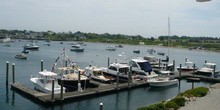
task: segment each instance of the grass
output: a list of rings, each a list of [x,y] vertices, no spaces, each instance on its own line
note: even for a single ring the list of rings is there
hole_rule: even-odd
[[[176,110],[182,106],[184,106],[187,100],[186,101],[185,97],[191,98],[189,97],[201,97],[205,96],[208,92],[209,89],[205,87],[198,87],[190,90],[188,90],[183,93],[181,93],[174,98],[166,102],[162,102],[149,105],[150,106],[142,107],[141,107],[136,110],[165,110],[172,109]]]

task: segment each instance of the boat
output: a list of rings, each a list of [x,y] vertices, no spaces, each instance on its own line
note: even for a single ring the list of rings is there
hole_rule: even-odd
[[[132,74],[136,76],[141,79],[145,79],[145,78],[149,79],[150,78],[156,77],[159,75],[155,73],[152,68],[150,63],[146,60],[145,60],[142,58],[133,58],[135,59],[131,59],[131,62],[130,60],[129,65],[131,65],[132,69]]]
[[[205,63],[202,68],[197,71],[196,74],[209,75],[215,74],[214,73],[214,71],[216,67],[216,64],[214,63]]]
[[[69,50],[71,51],[80,52],[84,52],[84,48],[81,48],[81,46],[77,44],[70,46],[73,47]]]
[[[185,66],[181,67],[182,68],[178,67],[177,66],[177,70],[180,71],[180,70],[183,71],[194,71],[192,70],[196,71],[198,69],[195,65],[195,68],[193,65],[195,64],[193,62],[187,61],[186,63],[185,61]]]
[[[178,82],[178,80],[171,77],[155,77],[157,78],[152,78],[147,80],[147,81],[151,87],[165,87],[173,85],[176,85]]]
[[[160,67],[159,64],[159,60],[154,56],[144,56],[143,59],[146,60],[151,64],[152,68],[159,68]]]
[[[105,50],[112,51],[116,51],[116,48],[112,46],[107,47]]]
[[[84,52],[84,48],[71,48],[70,51],[80,52]]]
[[[25,48],[23,49],[30,50],[38,50],[39,48],[39,46],[35,45],[36,44],[32,42],[31,44],[27,44],[23,46]]]
[[[24,49],[20,52],[23,53],[29,53],[29,51],[25,49]]]
[[[81,91],[86,88],[90,87],[91,86],[90,81],[91,80],[84,75],[83,74],[83,70],[71,59],[65,54],[65,49],[63,49],[64,51],[55,61],[54,65],[53,63],[52,71],[57,73],[58,75],[57,80],[58,78],[58,84],[61,84],[61,80],[63,80],[64,87],[66,88],[66,91],[77,91],[75,90]],[[62,63],[57,63],[58,61]]]
[[[85,68],[85,73],[84,74],[88,77],[95,81],[102,83],[109,84],[115,81],[115,79],[107,76],[103,74],[103,71],[104,67],[90,66]]]
[[[130,66],[126,63],[118,62],[117,62],[110,64],[111,65],[107,68],[104,68],[103,71],[103,75],[107,76],[111,78],[113,78],[117,80],[117,75],[118,77],[120,82],[127,82],[129,78],[129,70]]]
[[[197,82],[201,81],[200,78],[192,77],[187,77],[186,80],[187,78],[187,82]]]
[[[140,54],[140,50],[133,50],[133,54],[134,53]]]
[[[123,45],[119,44],[119,45],[114,46],[118,48],[123,48]]]
[[[34,85],[34,88],[37,90],[41,91],[45,93],[51,93],[52,91],[52,80],[54,80],[54,94],[59,94],[61,91],[61,87],[62,86],[58,85],[58,83],[56,79],[57,74],[53,72],[45,70],[44,71],[40,71],[38,76],[34,76],[32,75],[30,79],[32,83],[33,81]],[[65,88],[63,86],[63,93],[65,92]]]
[[[63,80],[64,87],[65,87],[68,92],[71,91],[75,91],[77,90],[82,91],[84,89],[89,87],[90,86],[90,82],[89,78],[88,78],[84,75],[82,74],[82,70],[77,70],[76,68],[66,67],[61,67],[56,70],[59,70],[58,74],[59,72],[58,84],[61,84],[61,80]]]
[[[20,59],[27,59],[27,55],[26,55],[22,53],[17,53],[15,57],[15,58]]]
[[[47,41],[45,41],[44,45],[50,46],[50,43]]]

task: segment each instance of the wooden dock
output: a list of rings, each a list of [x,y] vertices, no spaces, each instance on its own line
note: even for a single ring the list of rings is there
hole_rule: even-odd
[[[102,94],[110,93],[114,93],[122,90],[126,90],[132,88],[144,86],[147,87],[148,85],[148,83],[143,81],[144,80],[135,80],[135,82],[128,83],[119,83],[117,88],[117,84],[99,84],[99,86],[95,88],[86,88],[85,90],[81,91],[76,91],[64,93],[62,97],[61,94],[54,94],[54,97],[52,97],[52,94],[48,94],[37,91],[24,85],[20,83],[15,83],[11,84],[11,88],[21,93],[22,94],[45,104],[53,104],[63,102],[70,100],[75,100],[78,98],[92,97],[95,96]],[[192,78],[198,78],[202,81],[207,81],[213,83],[219,83],[220,81],[220,79],[209,77],[198,75],[194,75],[190,73],[186,73],[182,74],[174,73],[176,74],[172,76],[177,79]]]
[[[59,102],[63,102],[69,100],[91,96],[95,96],[100,94],[111,93],[136,87],[147,86],[148,86],[148,84],[142,80],[140,80],[129,84],[129,86],[128,87],[128,83],[120,83],[117,89],[117,85],[115,84],[103,85],[96,88],[87,88],[81,92],[79,91],[75,91],[71,92],[63,93],[63,99],[61,99],[61,95],[60,94],[56,94],[54,95],[54,99],[52,99],[52,95],[50,94],[46,94],[35,90],[24,85],[20,83],[15,83],[11,84],[11,88],[21,93],[22,94],[26,95],[33,99],[33,98],[37,100],[46,104],[53,104]]]

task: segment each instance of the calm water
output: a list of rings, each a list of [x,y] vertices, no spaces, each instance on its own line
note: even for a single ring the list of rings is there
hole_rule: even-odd
[[[6,71],[6,61],[10,61],[10,69],[9,82],[12,82],[11,75],[11,67],[12,63],[15,63],[15,70],[16,82],[19,82],[33,88],[33,86],[29,79],[32,74],[37,74],[40,70],[40,61],[43,60],[44,62],[44,69],[51,70],[52,66],[55,62],[56,59],[60,56],[64,48],[67,55],[83,68],[91,64],[92,65],[107,66],[107,60],[109,56],[110,62],[114,62],[116,58],[123,59],[119,57],[118,58],[118,54],[125,53],[126,59],[141,56],[148,55],[146,50],[152,48],[159,52],[168,53],[169,49],[169,54],[171,60],[176,60],[176,65],[183,64],[186,57],[197,64],[195,65],[201,68],[206,58],[210,62],[214,62],[218,65],[220,65],[219,57],[220,53],[200,51],[190,51],[186,49],[180,49],[168,48],[153,46],[144,46],[124,45],[124,48],[120,48],[115,51],[106,51],[105,49],[106,47],[115,44],[91,43],[86,43],[85,49],[85,53],[80,53],[70,52],[69,50],[71,46],[64,42],[64,44],[59,44],[59,42],[50,42],[51,46],[46,46],[43,41],[38,41],[37,45],[40,46],[39,51],[30,51],[28,55],[28,60],[22,60],[13,58],[15,55],[22,50],[22,45],[31,42],[25,41],[21,42],[17,41],[15,43],[11,43],[11,47],[6,47],[1,44],[0,45],[0,104],[1,110],[11,110],[15,109],[28,110],[36,110],[40,109],[45,110],[97,110],[101,101],[104,105],[104,110],[134,110],[139,107],[154,103],[158,101],[165,100],[171,98],[175,96],[179,93],[191,88],[192,84],[187,82],[183,80],[180,87],[176,86],[169,87],[165,88],[155,88],[145,87],[133,89],[112,94],[105,95],[99,96],[91,97],[87,99],[76,100],[71,102],[60,105],[52,106],[44,106],[37,103],[29,99],[25,98],[19,94],[10,90],[10,85],[7,90],[5,83]],[[209,86],[209,83],[199,82],[201,83],[195,83],[195,87],[202,86]],[[141,50],[141,54],[134,54],[132,50],[137,50],[139,49]],[[165,57],[158,56],[162,59]],[[219,67],[216,68],[219,70]]]

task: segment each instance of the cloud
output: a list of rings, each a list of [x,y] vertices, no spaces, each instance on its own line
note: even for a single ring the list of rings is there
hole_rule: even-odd
[[[12,29],[23,29],[41,31],[53,30],[58,32],[65,31],[65,32],[70,31],[74,32],[78,31],[100,33],[116,33],[136,35],[139,34],[143,36],[148,37],[162,35],[167,35],[167,19],[169,15],[171,19],[172,34],[181,35],[185,35],[198,36],[202,35],[211,36],[218,36],[218,32],[216,29],[219,24],[218,20],[220,17],[219,12],[219,8],[220,1],[214,1],[202,3],[199,3],[194,0],[170,0],[166,1],[156,0],[18,0],[0,0],[0,22],[1,28]]]

